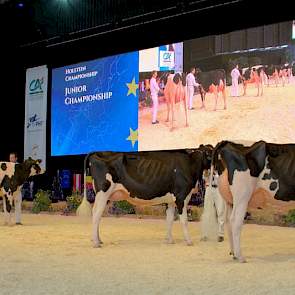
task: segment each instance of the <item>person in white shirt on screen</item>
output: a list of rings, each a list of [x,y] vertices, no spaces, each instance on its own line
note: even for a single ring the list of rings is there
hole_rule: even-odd
[[[188,99],[188,106],[189,110],[193,110],[194,109],[193,105],[194,87],[199,87],[199,84],[196,82],[195,77],[195,68],[191,68],[189,73],[186,78],[187,91]]]
[[[156,124],[160,122],[157,120],[158,102],[158,93],[160,89],[156,80],[157,75],[157,71],[153,71],[152,73],[152,77],[150,80],[150,85],[151,97],[153,102],[152,115],[152,124]]]
[[[240,72],[238,68],[238,65],[236,65],[234,69],[231,72],[232,83],[231,92],[231,96],[234,97],[238,97],[239,95],[239,84]]]

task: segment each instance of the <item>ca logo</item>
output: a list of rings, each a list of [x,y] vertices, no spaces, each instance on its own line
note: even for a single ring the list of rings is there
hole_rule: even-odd
[[[29,86],[29,89],[31,94],[43,92],[42,87],[44,81],[43,77],[40,79],[36,79],[32,80]]]

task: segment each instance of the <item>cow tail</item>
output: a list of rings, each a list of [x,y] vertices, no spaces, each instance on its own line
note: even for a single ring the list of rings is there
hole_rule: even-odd
[[[84,162],[84,182],[83,197],[82,201],[79,207],[77,208],[76,213],[77,216],[84,217],[91,216],[92,214],[92,207],[88,200],[87,199],[87,195],[86,176],[86,169],[88,157],[92,154],[89,154],[85,157]]]
[[[218,229],[216,210],[214,203],[213,198],[219,193],[217,188],[213,188],[210,184],[206,189],[204,200],[204,208],[203,213],[201,217],[201,240],[212,240],[217,241]]]

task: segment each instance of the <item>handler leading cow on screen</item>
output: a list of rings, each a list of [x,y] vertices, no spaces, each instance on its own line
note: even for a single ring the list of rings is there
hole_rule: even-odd
[[[174,218],[174,211],[176,205],[179,214],[185,240],[188,246],[192,244],[188,230],[187,211],[187,206],[193,193],[197,186],[197,182],[202,179],[203,171],[210,168],[213,146],[200,146],[200,148],[192,150],[158,151],[131,153],[102,152],[94,153],[89,155],[89,165],[96,193],[95,202],[93,208],[93,239],[94,247],[100,247],[102,243],[99,236],[99,226],[102,215],[108,200],[126,200],[132,204],[145,206],[148,205],[167,204],[167,243],[173,243],[172,226]],[[91,209],[84,194],[83,201],[77,212],[78,215],[82,215],[82,209]]]

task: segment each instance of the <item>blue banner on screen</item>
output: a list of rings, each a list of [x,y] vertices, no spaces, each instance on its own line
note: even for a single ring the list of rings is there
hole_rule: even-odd
[[[92,151],[138,151],[138,81],[139,77],[138,64],[138,51],[119,55],[77,64],[61,68],[54,69],[52,75],[52,107],[51,116],[52,120],[51,131],[51,152],[52,156],[67,155],[85,154]]]

